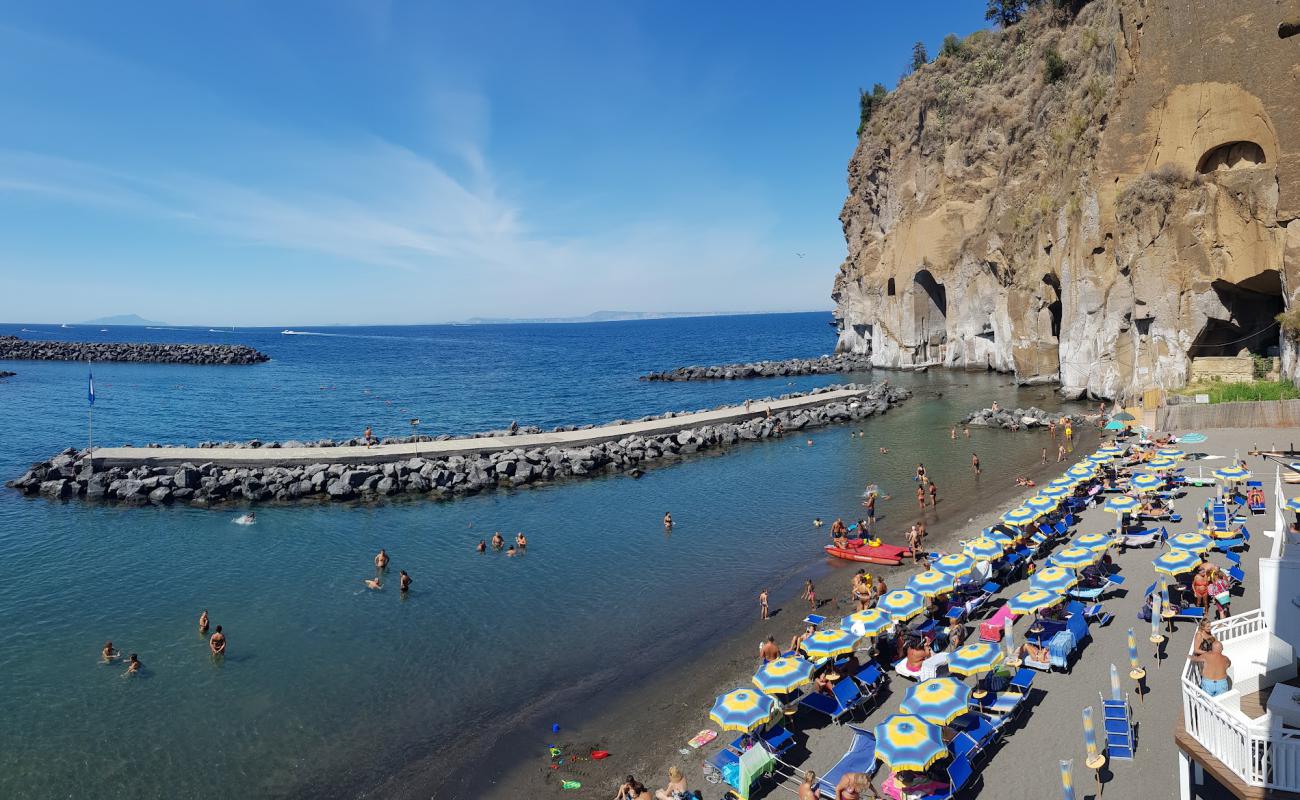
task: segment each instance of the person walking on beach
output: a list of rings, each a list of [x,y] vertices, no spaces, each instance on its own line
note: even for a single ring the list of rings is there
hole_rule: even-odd
[[[384,548],[382,548],[374,558],[374,563],[377,570],[382,571],[386,570],[390,560]]]
[[[674,523],[670,512],[665,512],[663,519],[664,528],[666,532],[671,532]]]
[[[925,486],[922,485],[917,487],[917,498],[919,509],[924,513],[926,500],[926,493]]]
[[[803,598],[809,602],[810,607],[814,610],[816,609],[816,594],[814,584],[811,579],[807,579],[805,585],[803,596]]]
[[[977,477],[981,474],[980,461],[979,457],[976,453],[972,452],[972,459],[971,461],[972,467]]]
[[[1058,454],[1057,463],[1061,463],[1064,459],[1066,454],[1066,448],[1064,444],[1058,445]]]
[[[1041,464],[1047,464],[1047,449],[1044,447],[1041,452]]]
[[[371,425],[367,425],[363,433],[363,438],[366,448],[370,449],[374,437],[373,436]]]
[[[1064,434],[1065,440],[1067,444],[1072,443],[1073,430],[1072,423],[1067,420],[1064,430]]]
[[[214,632],[209,639],[209,646],[212,657],[222,656],[226,653],[227,640],[222,630],[222,626],[217,625]]]
[[[764,589],[759,595],[759,599],[761,615],[761,620],[767,620],[769,617],[769,609],[768,590]]]
[[[929,485],[929,491],[931,507],[937,509],[937,486],[932,480]]]
[[[207,609],[202,610],[202,611],[198,621],[199,631],[202,634],[207,634],[209,627],[209,618]]]

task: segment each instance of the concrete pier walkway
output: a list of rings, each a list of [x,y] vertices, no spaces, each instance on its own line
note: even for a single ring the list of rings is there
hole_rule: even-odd
[[[683,414],[668,418],[570,431],[495,437],[473,438],[365,446],[278,448],[205,448],[181,447],[147,448],[121,447],[96,448],[93,454],[94,467],[175,466],[185,463],[196,464],[210,463],[226,467],[261,467],[318,464],[373,464],[406,460],[414,457],[433,458],[474,455],[506,450],[557,447],[579,447],[618,440],[628,436],[656,436],[714,424],[739,422],[781,411],[792,411],[852,400],[870,391],[865,388],[836,390],[782,400],[754,402],[748,412],[741,406],[709,411]]]

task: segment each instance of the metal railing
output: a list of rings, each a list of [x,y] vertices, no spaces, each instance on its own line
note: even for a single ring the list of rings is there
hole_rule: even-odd
[[[1212,755],[1249,785],[1300,793],[1300,735],[1270,730],[1267,726],[1243,719],[1229,711],[1201,688],[1199,666],[1189,659],[1182,675],[1184,729]],[[1211,630],[1217,638],[1225,643],[1257,633],[1269,631],[1268,621],[1262,610],[1258,609],[1212,623]]]

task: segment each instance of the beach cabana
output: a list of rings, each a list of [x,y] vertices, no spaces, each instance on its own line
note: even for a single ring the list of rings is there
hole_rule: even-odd
[[[752,682],[759,691],[768,694],[782,694],[790,692],[811,682],[815,667],[811,662],[795,657],[782,657],[766,663],[760,667],[752,678]]]
[[[896,621],[904,621],[920,613],[925,609],[925,599],[921,594],[905,589],[891,591],[879,598],[877,602],[877,608],[887,613]]]
[[[935,725],[945,726],[969,712],[970,688],[961,681],[950,677],[939,677],[924,681],[909,688],[899,707],[901,713],[917,716]]]
[[[752,689],[741,688],[731,691],[717,698],[709,714],[711,720],[725,731],[730,730],[748,733],[771,720],[777,712],[778,706],[775,700],[765,693]]]
[[[893,714],[874,728],[876,742],[876,758],[893,771],[915,770],[924,771],[940,759],[948,755],[948,750],[943,741],[940,728],[915,715],[905,714]]]

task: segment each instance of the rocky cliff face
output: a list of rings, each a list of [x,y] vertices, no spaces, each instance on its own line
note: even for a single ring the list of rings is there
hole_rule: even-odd
[[[1011,372],[1024,382],[1058,380],[1067,394],[1115,397],[1186,383],[1192,357],[1282,350],[1284,375],[1297,377],[1297,349],[1273,319],[1300,295],[1300,38],[1279,39],[1278,23],[1300,19],[1300,0],[1186,0],[1093,0],[1074,16],[1038,11],[1008,30],[979,32],[903,81],[867,122],[849,166],[849,195],[841,216],[849,251],[835,282],[840,352],[865,353],[880,368],[930,364]],[[1066,71],[1048,69],[1057,53]]]

